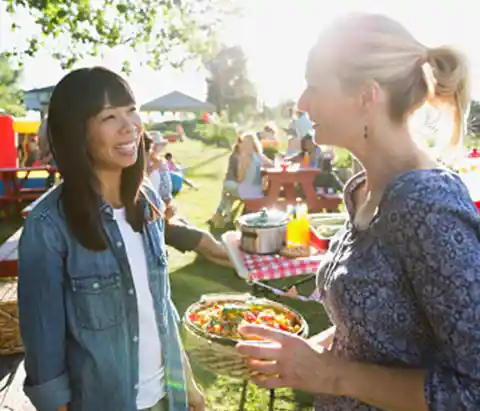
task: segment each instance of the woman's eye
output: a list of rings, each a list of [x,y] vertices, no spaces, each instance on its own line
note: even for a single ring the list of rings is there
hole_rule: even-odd
[[[137,110],[135,106],[131,108],[130,108],[129,112],[136,112]]]
[[[106,117],[102,120],[105,121],[110,120],[115,118],[115,117],[114,115],[110,115]]]

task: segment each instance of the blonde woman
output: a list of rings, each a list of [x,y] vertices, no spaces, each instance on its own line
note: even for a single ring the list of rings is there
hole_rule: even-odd
[[[253,199],[263,197],[261,170],[262,167],[273,167],[273,162],[264,155],[261,144],[256,134],[252,132],[249,132],[242,135],[238,150],[239,151],[237,176],[239,184],[238,187],[238,192],[241,199]]]
[[[215,226],[227,222],[231,221],[232,217],[231,216],[233,204],[232,197],[238,197],[238,169],[239,147],[242,140],[242,136],[238,136],[232,148],[228,161],[227,169],[222,188],[221,200],[214,215],[207,222]]]
[[[332,25],[320,38],[309,55],[306,77],[308,87],[299,102],[315,124],[316,143],[344,147],[358,158],[365,170],[353,178],[345,187],[345,202],[350,218],[343,236],[328,262],[318,275],[318,289],[334,326],[308,341],[275,330],[249,326],[242,329],[245,334],[255,334],[277,342],[269,346],[245,342],[238,346],[239,352],[250,357],[250,367],[261,375],[254,380],[261,386],[272,388],[288,386],[316,394],[316,411],[463,411],[480,409],[480,219],[465,187],[457,176],[439,167],[433,159],[415,144],[409,132],[408,121],[413,112],[427,102],[451,108],[453,122],[452,149],[461,141],[463,119],[469,103],[468,72],[463,56],[450,47],[429,48],[419,42],[399,23],[385,16],[370,14],[357,14],[346,17]]]

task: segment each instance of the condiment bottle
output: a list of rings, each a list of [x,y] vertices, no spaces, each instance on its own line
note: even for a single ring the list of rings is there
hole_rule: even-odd
[[[298,230],[299,230],[300,244],[303,246],[310,246],[310,222],[308,216],[308,208],[306,204],[302,203],[297,206]]]
[[[290,219],[287,225],[286,240],[286,244],[288,248],[292,248],[298,246],[300,243],[300,234],[297,216],[296,206],[289,206],[287,210],[288,214],[290,215]]]
[[[307,168],[308,167],[310,166],[310,162],[309,155],[306,151],[306,153],[304,153],[303,160],[303,166]]]

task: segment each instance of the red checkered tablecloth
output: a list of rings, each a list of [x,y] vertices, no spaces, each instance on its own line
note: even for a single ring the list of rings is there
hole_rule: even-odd
[[[250,279],[261,280],[273,280],[297,276],[316,273],[323,259],[323,254],[321,253],[308,257],[303,258],[291,259],[278,255],[254,255],[245,253],[240,250],[244,264],[249,273]]]

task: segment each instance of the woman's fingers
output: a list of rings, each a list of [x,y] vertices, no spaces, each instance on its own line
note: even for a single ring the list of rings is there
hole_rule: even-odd
[[[292,337],[289,333],[269,327],[264,325],[250,324],[243,324],[239,327],[239,331],[241,334],[248,335],[258,336],[268,340],[277,342],[281,344],[284,342],[285,338]]]
[[[273,361],[264,361],[252,359],[248,359],[247,362],[250,369],[264,375],[271,376],[275,375],[279,373],[279,367],[277,362]]]
[[[252,382],[260,387],[268,389],[272,389],[281,388],[285,387],[286,385],[280,376],[267,377],[260,375],[252,378]]]
[[[242,355],[262,360],[277,360],[281,353],[281,346],[277,344],[260,344],[252,342],[242,342],[237,345],[237,351]]]

